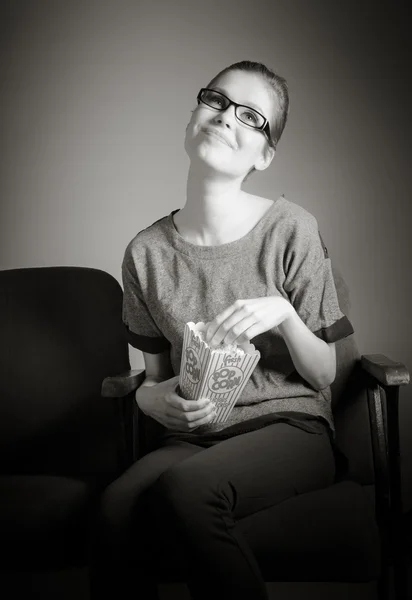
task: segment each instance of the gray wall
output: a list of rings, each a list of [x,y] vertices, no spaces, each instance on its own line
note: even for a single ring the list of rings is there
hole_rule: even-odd
[[[184,131],[199,88],[227,64],[244,59],[263,61],[288,79],[291,98],[290,118],[270,170],[253,176],[244,188],[272,199],[282,193],[315,214],[333,262],[341,269],[351,290],[353,324],[361,353],[383,353],[412,367],[410,299],[412,290],[409,192],[410,186],[411,103],[410,66],[407,60],[406,15],[389,3],[343,2],[212,0],[193,2],[178,0],[90,2],[83,0],[16,1],[3,3],[1,18],[1,202],[0,269],[34,266],[79,265],[104,269],[120,280],[120,265],[126,244],[137,232],[183,204],[188,163],[183,147]],[[401,429],[407,509],[412,503],[412,443],[408,438],[412,422],[411,387],[401,389]],[[143,367],[142,353],[132,351],[133,366]]]

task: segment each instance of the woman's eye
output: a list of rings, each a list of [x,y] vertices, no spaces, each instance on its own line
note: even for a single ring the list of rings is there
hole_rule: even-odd
[[[244,118],[245,118],[250,121],[254,123],[258,122],[257,121],[257,116],[253,113],[249,111],[245,111],[243,114]]]
[[[210,99],[213,103],[219,105],[219,106],[223,105],[223,101],[221,97],[220,96],[212,95]]]

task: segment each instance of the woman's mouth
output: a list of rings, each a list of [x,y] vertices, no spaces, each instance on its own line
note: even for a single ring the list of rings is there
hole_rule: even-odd
[[[208,135],[216,138],[221,142],[227,145],[232,148],[233,148],[233,146],[227,138],[217,130],[210,128],[203,128],[202,131]]]

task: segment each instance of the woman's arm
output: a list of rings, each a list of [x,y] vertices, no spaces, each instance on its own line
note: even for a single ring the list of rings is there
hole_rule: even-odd
[[[297,372],[311,385],[318,390],[328,387],[333,381],[336,374],[336,360],[334,344],[328,344],[316,336],[311,331],[301,319],[292,304],[283,297],[277,295],[251,299],[239,299],[218,315],[207,326],[205,337],[206,342],[212,345],[240,343],[251,340],[255,337],[277,326],[284,338]]]
[[[336,351],[334,342],[329,344],[313,334],[303,322],[295,310],[293,309],[290,314],[278,327],[279,330],[283,337],[288,348],[293,362],[298,373],[313,387],[318,390],[324,389],[334,381],[336,374]]]

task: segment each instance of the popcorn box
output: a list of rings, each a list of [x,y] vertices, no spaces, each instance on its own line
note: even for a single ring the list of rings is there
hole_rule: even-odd
[[[260,352],[250,343],[227,345],[229,346],[210,347],[203,339],[206,324],[202,322],[194,323],[189,321],[185,326],[179,381],[180,395],[186,399],[196,400],[200,398],[207,397],[214,402],[217,414],[210,423],[225,422],[249,379],[260,358]]]

